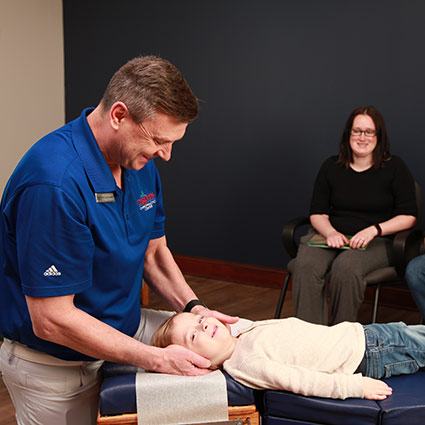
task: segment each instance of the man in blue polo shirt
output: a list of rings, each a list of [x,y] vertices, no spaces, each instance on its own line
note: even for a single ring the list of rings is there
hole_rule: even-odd
[[[0,250],[1,263],[0,286],[0,334],[5,338],[0,351],[0,365],[5,383],[15,405],[18,424],[93,424],[96,420],[100,359],[130,364],[153,371],[191,375],[206,373],[209,361],[184,348],[175,346],[160,349],[139,342],[143,320],[140,308],[140,286],[143,279],[177,311],[191,311],[214,316],[226,323],[234,323],[236,319],[208,309],[196,296],[186,282],[166,244],[161,184],[153,158],[170,159],[173,144],[183,137],[187,126],[198,115],[198,102],[184,78],[172,64],[158,57],[138,57],[129,62],[115,72],[98,107],[84,110],[80,117],[41,139],[30,149],[17,166],[6,187],[1,204]]]

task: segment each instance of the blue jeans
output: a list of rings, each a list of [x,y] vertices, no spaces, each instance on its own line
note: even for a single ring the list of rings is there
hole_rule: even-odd
[[[423,319],[425,319],[425,254],[417,257],[410,261],[406,269],[405,277],[413,298],[415,301],[421,314]]]
[[[394,375],[410,374],[417,372],[419,368],[425,367],[425,325],[414,325],[408,326],[402,322],[398,323],[376,324],[364,325],[366,344],[365,356],[366,358],[366,376],[377,379],[388,378]]]

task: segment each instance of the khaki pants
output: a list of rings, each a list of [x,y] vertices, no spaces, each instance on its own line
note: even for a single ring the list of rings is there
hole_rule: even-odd
[[[19,358],[13,354],[13,344],[7,344],[3,343],[0,350],[0,365],[4,381],[16,410],[16,417],[18,425],[91,425],[96,424],[97,410],[100,384],[99,371],[103,361],[91,362],[83,362],[78,366],[52,366],[33,362]]]
[[[9,341],[5,341],[0,348],[0,370],[3,375],[3,379],[16,410],[16,417],[18,425],[96,425],[100,384],[100,376],[99,369],[104,361],[88,362],[68,362],[60,360]],[[139,340],[148,344],[153,333],[157,326],[168,317],[170,313],[150,310],[142,310],[142,317],[139,328],[134,337]]]

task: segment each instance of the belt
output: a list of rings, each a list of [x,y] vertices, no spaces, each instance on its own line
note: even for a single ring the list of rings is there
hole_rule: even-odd
[[[63,360],[45,353],[32,349],[18,342],[9,340],[5,338],[3,341],[3,344],[8,351],[10,356],[15,356],[21,359],[31,362],[44,365],[53,366],[80,366],[94,362],[75,361],[71,361]]]

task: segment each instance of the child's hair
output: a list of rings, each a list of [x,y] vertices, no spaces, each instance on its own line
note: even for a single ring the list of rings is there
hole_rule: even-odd
[[[171,341],[172,331],[171,333],[172,328],[172,324],[173,320],[179,313],[177,313],[171,316],[156,329],[152,337],[151,341],[151,345],[161,348],[164,348],[173,343]]]

